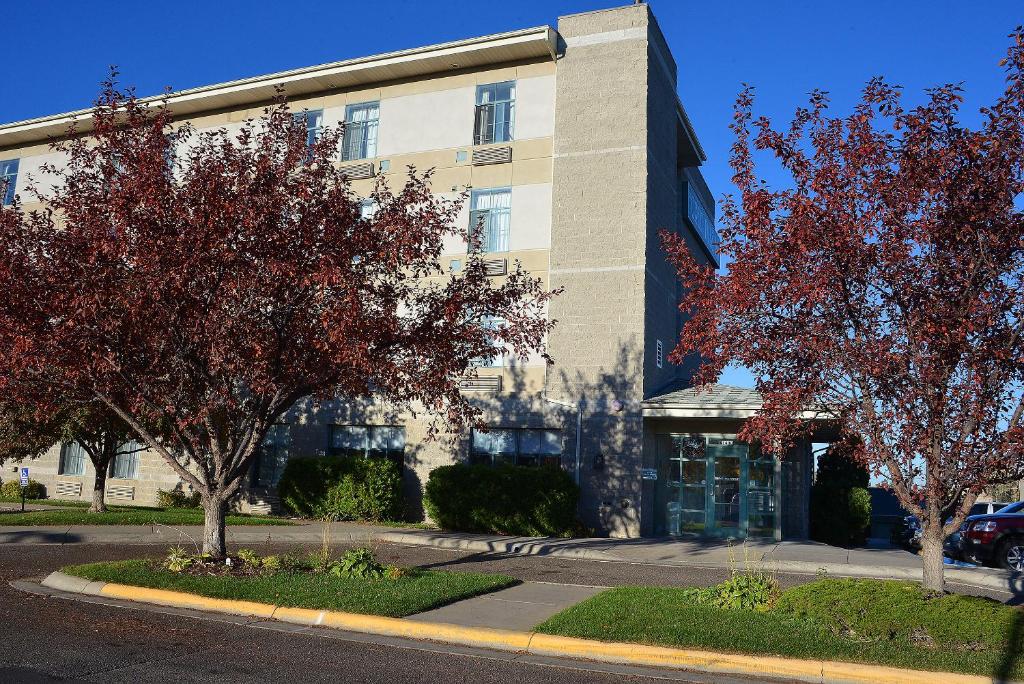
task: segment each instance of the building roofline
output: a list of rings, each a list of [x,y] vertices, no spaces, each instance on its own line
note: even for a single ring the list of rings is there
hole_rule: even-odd
[[[444,72],[528,59],[557,59],[557,32],[547,25],[357,58],[198,87],[139,99],[144,103],[157,103],[166,99],[172,112],[178,116],[268,101],[275,96],[277,88],[283,88],[289,97]],[[0,125],[0,148],[42,141],[63,134],[71,122],[77,120],[81,130],[88,130],[91,108],[8,123]]]
[[[691,121],[680,99],[677,96],[677,112],[689,142],[696,152],[701,162],[707,161],[707,156],[701,144]]]

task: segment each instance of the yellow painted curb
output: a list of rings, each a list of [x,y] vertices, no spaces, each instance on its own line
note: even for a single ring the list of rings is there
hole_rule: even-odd
[[[94,593],[107,597],[150,603],[160,605],[266,618],[313,626],[322,626],[364,633],[444,642],[547,656],[556,656],[626,664],[691,669],[736,674],[788,677],[821,682],[839,681],[860,684],[990,684],[993,679],[983,676],[912,670],[864,664],[736,654],[591,640],[545,634],[422,622],[407,619],[270,605],[254,602],[212,598],[181,592],[107,583]]]
[[[270,618],[275,610],[275,606],[254,602],[212,598],[181,592],[110,583],[106,583],[100,590],[98,594],[106,597],[159,604],[167,606],[205,610],[231,614]]]

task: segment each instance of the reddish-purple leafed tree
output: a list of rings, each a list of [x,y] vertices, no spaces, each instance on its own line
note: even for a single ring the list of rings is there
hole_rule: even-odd
[[[835,421],[876,477],[882,478],[923,525],[924,586],[943,589],[942,538],[955,531],[984,487],[1024,476],[1024,398],[1024,218],[1019,205],[1024,186],[1024,37],[1018,28],[1006,60],[1006,91],[981,113],[981,125],[972,131],[959,123],[960,86],[948,85],[930,90],[923,104],[908,109],[898,88],[877,79],[870,82],[853,114],[840,118],[829,115],[827,96],[817,91],[786,130],[776,130],[766,118],[753,119],[753,91],[743,90],[735,110],[731,163],[739,196],[723,201],[722,254],[729,267],[722,275],[691,260],[680,238],[665,233],[664,243],[688,288],[680,307],[689,316],[673,358],[699,353],[705,361],[699,380],[712,382],[728,363],[741,363],[753,371],[765,409],[744,427],[744,436],[776,448],[811,428],[800,416],[808,409]],[[784,188],[771,188],[754,167],[757,150],[774,157],[793,182]]]
[[[45,169],[55,176],[56,189],[44,196],[46,209],[26,213],[18,206],[5,213],[0,266],[0,346],[8,372],[0,383],[49,386],[101,401],[125,421],[201,494],[206,520],[204,551],[219,557],[225,555],[224,518],[228,501],[236,494],[265,433],[298,399],[370,396],[435,416],[437,429],[467,424],[478,415],[458,389],[475,358],[493,355],[495,335],[516,355],[539,351],[551,324],[544,313],[551,293],[518,267],[503,279],[488,278],[479,253],[470,253],[461,274],[450,275],[440,262],[444,238],[463,230],[454,223],[460,204],[431,194],[428,174],[410,170],[404,182],[394,189],[379,181],[372,193],[373,213],[367,217],[337,161],[340,130],[326,130],[308,147],[304,122],[296,121],[282,101],[232,135],[224,130],[197,132],[187,125],[173,125],[168,107],[142,103],[106,83],[83,135],[73,127],[54,147],[67,156],[66,165]]]

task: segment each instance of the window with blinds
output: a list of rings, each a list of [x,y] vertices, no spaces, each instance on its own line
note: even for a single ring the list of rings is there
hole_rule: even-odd
[[[497,188],[472,191],[470,209],[470,233],[479,243],[481,250],[485,252],[506,252],[509,248],[509,240],[511,209],[511,188]],[[470,243],[471,249],[474,243],[471,239]]]
[[[83,475],[85,471],[85,463],[87,458],[87,454],[81,445],[76,442],[62,444],[59,465],[58,474],[63,475]]]
[[[137,479],[139,467],[140,453],[146,446],[138,442],[133,441],[119,447],[119,452],[113,459],[110,466],[109,477],[113,479]]]
[[[348,161],[364,159],[375,157],[377,152],[377,136],[379,116],[379,102],[370,102],[358,104],[347,105],[342,146],[342,161]]]
[[[323,123],[323,114],[322,110],[308,110],[299,112],[293,114],[293,121],[300,123],[306,128],[306,143],[309,148],[315,143],[322,129]]]

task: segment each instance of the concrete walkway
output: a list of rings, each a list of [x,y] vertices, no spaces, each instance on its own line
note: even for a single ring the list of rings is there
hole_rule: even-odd
[[[921,580],[921,558],[901,549],[844,549],[808,541],[748,541],[736,544],[693,538],[651,538],[629,539],[586,538],[573,539],[539,538],[448,532],[410,528],[398,528],[352,523],[331,523],[328,531],[330,543],[369,543],[375,541],[476,552],[545,556],[596,561],[636,563],[664,566],[751,569],[788,573]],[[127,526],[14,527],[0,525],[0,543],[57,544],[80,543],[139,544],[181,544],[187,547],[201,544],[201,527],[173,527],[161,525]],[[273,542],[319,544],[324,539],[323,523],[305,522],[289,526],[233,526],[228,529],[228,543],[233,546]],[[1024,595],[1024,574],[984,568],[946,567],[946,576],[949,581]]]
[[[534,582],[525,582],[514,587],[468,599],[407,617],[406,619],[420,622],[452,624],[469,627],[485,627],[528,632],[557,613],[599,593],[606,588]]]

